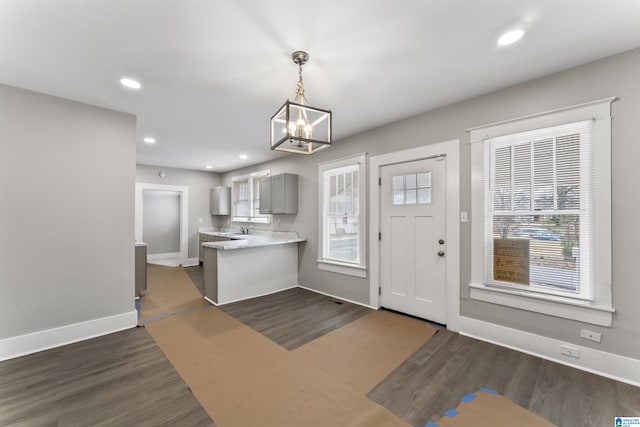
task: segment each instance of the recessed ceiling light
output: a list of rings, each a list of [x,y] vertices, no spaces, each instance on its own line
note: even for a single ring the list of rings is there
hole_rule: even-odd
[[[142,84],[138,81],[131,78],[126,77],[122,77],[120,80],[121,85],[131,89],[140,89]]]
[[[213,166],[211,165],[206,165],[205,168],[208,169],[213,169]]]
[[[152,144],[156,143],[156,139],[152,137],[145,137],[143,140],[145,143]]]
[[[245,154],[240,154],[239,157],[241,159],[246,159],[249,157]]]
[[[524,33],[524,29],[512,29],[502,34],[499,38],[497,42],[498,46],[507,46],[512,44],[518,41],[523,37]]]

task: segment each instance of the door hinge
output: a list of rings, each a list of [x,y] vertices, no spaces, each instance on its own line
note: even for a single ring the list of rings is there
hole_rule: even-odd
[[[379,232],[379,240],[381,240],[381,232]]]
[[[381,186],[382,182],[381,177],[379,177],[379,186]]]
[[[378,291],[379,296],[381,296],[381,286],[380,288],[379,286]]]

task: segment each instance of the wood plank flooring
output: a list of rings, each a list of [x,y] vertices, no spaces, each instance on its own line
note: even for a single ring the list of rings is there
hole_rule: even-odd
[[[369,313],[371,309],[361,306],[340,301],[300,288],[296,288],[262,297],[221,306],[219,308],[225,312],[288,350],[292,350]]]
[[[0,363],[0,426],[149,425],[210,426],[214,425],[143,327],[137,328]],[[561,427],[609,426],[615,416],[640,416],[640,388],[628,385],[440,329],[438,333],[392,373],[368,393],[368,398],[380,404],[416,427],[438,420],[446,410],[456,407],[461,397],[482,387],[489,388]],[[301,289],[293,290],[223,306],[224,311],[286,348],[291,350],[366,314],[370,309],[347,303],[337,304],[330,298]],[[188,267],[187,271],[194,280],[201,280],[201,267]]]
[[[135,328],[124,331],[7,361],[0,362],[0,425],[5,426],[189,426],[216,426],[211,420],[144,328]]]
[[[493,389],[521,406],[561,427],[611,426],[615,416],[640,416],[640,389],[629,385],[488,343],[465,337],[442,328],[436,335],[372,390],[367,397],[387,408],[416,427],[421,427],[430,421],[436,421],[443,416],[444,412],[457,406],[461,397],[482,387]]]

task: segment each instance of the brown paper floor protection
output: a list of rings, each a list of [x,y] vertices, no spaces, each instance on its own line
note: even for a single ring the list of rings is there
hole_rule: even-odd
[[[214,307],[210,307],[156,321],[145,326],[154,339],[216,424],[221,427],[248,426],[404,426],[409,426],[404,421],[314,366],[305,362],[250,328]]]
[[[480,392],[475,393],[475,398],[468,403],[462,403],[456,408],[457,414],[451,417],[445,416],[436,422],[437,427],[511,427],[516,426],[539,427],[555,427],[555,425],[525,409],[504,397],[491,393]]]
[[[218,426],[226,427],[258,425],[263,426],[389,426],[408,427],[407,423],[384,408],[374,403],[330,375],[301,359],[215,307],[206,304],[186,273],[181,267],[150,266],[148,270],[148,289],[141,303],[141,323],[147,321],[146,328],[207,412]]]
[[[437,330],[425,322],[399,314],[386,311],[374,311],[358,319],[296,349],[292,352],[302,360],[323,370],[364,396],[436,333]]]
[[[208,305],[185,271],[182,267],[170,267],[147,264],[147,273],[148,287],[141,301],[139,324],[144,324],[145,322],[158,316],[181,312],[191,309],[203,307]]]

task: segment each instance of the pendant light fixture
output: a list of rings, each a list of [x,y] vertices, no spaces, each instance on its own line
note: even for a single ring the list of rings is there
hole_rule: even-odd
[[[293,62],[298,65],[299,75],[294,102],[287,100],[271,119],[271,150],[302,154],[312,154],[331,145],[332,135],[332,111],[311,107],[305,97],[305,92],[302,74],[302,66],[310,60],[307,52],[297,51],[292,54]]]

